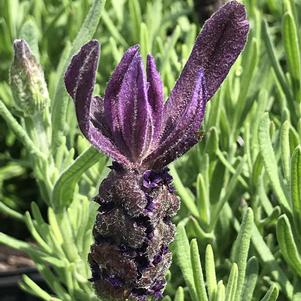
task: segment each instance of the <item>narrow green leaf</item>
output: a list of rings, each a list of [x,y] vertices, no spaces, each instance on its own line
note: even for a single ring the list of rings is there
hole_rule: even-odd
[[[263,40],[265,44],[269,58],[271,62],[274,71],[282,89],[285,94],[289,103],[294,103],[294,99],[291,92],[281,68],[277,58],[276,55],[270,36],[271,36],[268,30],[268,26],[265,20],[262,27],[263,29]]]
[[[197,241],[196,239],[193,239],[190,244],[191,258],[191,262],[193,271],[194,281],[196,289],[198,300],[199,301],[208,301],[203,274],[198,246]]]
[[[215,298],[217,289],[217,284],[215,270],[214,256],[213,251],[211,245],[207,245],[206,249],[205,258],[205,265],[206,275],[207,285],[209,300],[213,300]]]
[[[53,233],[54,237],[55,237],[56,245],[62,245],[63,241],[63,237],[57,220],[57,216],[55,215],[54,211],[50,206],[48,209],[48,217],[50,228],[50,229]]]
[[[269,117],[267,112],[261,120],[259,128],[259,134],[258,132],[260,150],[261,152],[265,168],[271,182],[271,184],[274,190],[280,204],[287,212],[291,211],[288,201],[282,189],[278,173],[278,166],[274,151],[272,145],[270,134],[270,122]]]
[[[211,127],[209,131],[208,132],[206,142],[206,152],[210,154],[211,155],[215,155],[216,151],[218,150],[219,142],[218,131],[216,127]]]
[[[183,223],[179,223],[177,227],[177,231],[175,241],[175,246],[177,257],[177,261],[181,270],[186,284],[189,289],[189,292],[193,301],[198,301],[196,293],[196,289],[195,287],[193,271],[191,263],[190,248],[189,243]]]
[[[33,237],[36,241],[41,247],[44,251],[48,253],[52,253],[52,251],[45,240],[41,237],[36,228],[32,220],[29,212],[27,211],[24,218],[28,229]]]
[[[273,284],[269,289],[265,295],[261,300],[262,301],[276,301],[278,297],[279,293],[279,291],[276,285]]]
[[[266,244],[261,234],[257,228],[255,224],[253,227],[252,243],[260,258],[266,270],[268,270],[274,279],[276,281],[280,284],[282,291],[287,297],[290,300],[293,294],[294,288],[286,275],[286,271],[282,270],[277,261]]]
[[[125,16],[124,17],[124,12],[125,6],[124,8],[125,0],[111,0],[112,6],[115,14],[119,22],[122,23]]]
[[[128,44],[115,25],[106,11],[103,11],[102,13],[102,17],[103,21],[111,35],[115,40],[125,48],[128,48]]]
[[[197,237],[200,239],[205,239],[214,241],[215,239],[215,237],[214,232],[205,232],[200,225],[198,220],[195,218],[191,216],[190,219],[192,223],[193,228]]]
[[[270,225],[275,224],[275,223],[278,219],[281,214],[281,210],[279,206],[275,206],[273,209],[272,213],[264,219],[260,220],[259,225],[263,226],[264,227],[266,225]]]
[[[33,246],[33,245],[11,237],[5,234],[0,232],[0,243],[8,246],[14,249],[26,252],[29,256],[37,258],[42,262],[46,261],[45,262],[59,268],[63,268],[64,266],[63,262],[52,256],[50,256],[43,252],[38,248]]]
[[[224,96],[225,90],[223,89],[219,89],[215,95],[214,97],[214,101],[211,102],[211,101],[207,103],[207,105],[206,109],[207,113],[205,115],[205,120],[204,125],[207,127],[205,128],[210,128],[214,126],[217,127],[219,123],[221,114],[221,111],[222,105],[220,105],[221,102]],[[190,53],[189,51],[188,56]]]
[[[20,285],[22,289],[23,289],[31,294],[32,294],[46,301],[59,301],[61,300],[50,295],[44,290],[41,288],[33,281],[26,275],[23,275],[22,277],[22,281],[23,281]]]
[[[75,262],[79,259],[79,256],[77,247],[75,241],[75,236],[72,230],[72,228],[70,222],[69,214],[65,211],[62,212],[58,214],[57,213],[58,219],[58,221],[62,236],[63,240],[62,248],[67,258],[70,263]]]
[[[263,168],[263,160],[260,152],[259,152],[256,157],[254,164],[253,162],[252,171],[252,181],[256,188],[257,184],[258,185]]]
[[[211,220],[210,229],[214,230],[213,229],[220,215],[220,213],[223,208],[225,204],[230,198],[233,192],[236,187],[243,169],[245,163],[242,159],[241,161],[237,168],[236,169],[235,173],[231,178],[230,182],[228,183],[227,188],[224,195],[223,196],[213,208],[213,209],[211,213]]]
[[[0,233],[0,243],[8,246],[13,248],[17,250],[24,251],[29,249],[32,248],[32,245],[28,243],[21,240],[16,239],[5,234],[1,232]]]
[[[117,65],[121,59],[122,57],[122,51],[118,49],[116,42],[114,38],[110,37],[109,42],[110,40],[110,46],[113,57],[115,61],[116,66]]]
[[[238,267],[236,263],[233,263],[230,274],[228,282],[226,289],[226,295],[225,300],[228,301],[235,301],[240,299],[235,299],[235,296],[237,296],[238,280]]]
[[[293,211],[294,221],[296,225],[296,229],[299,234],[301,235],[301,146],[298,146],[295,150],[292,157],[291,164],[291,182],[290,180],[291,188],[291,196]]]
[[[198,207],[198,212],[200,212],[200,218],[202,223],[207,226],[210,225],[210,202],[208,192],[208,188],[207,188],[203,174],[199,173],[199,174],[197,178],[197,194],[196,199]]]
[[[165,47],[164,51],[163,56],[160,61],[161,63],[161,65],[160,72],[163,79],[165,75],[166,75],[168,64],[171,54],[172,51],[175,46],[176,43],[180,36],[181,32],[181,30],[179,26],[176,26],[176,27],[168,41]]]
[[[250,147],[252,151],[252,159],[257,161],[256,157],[260,160],[262,161],[262,159],[258,157],[259,152],[258,137],[258,129],[260,122],[262,116],[267,109],[267,107],[270,101],[269,93],[266,88],[262,86],[262,87],[259,92],[257,99],[261,101],[257,101],[257,107],[256,112],[253,119],[250,123],[250,136],[251,141],[250,142]],[[257,185],[257,182],[253,180],[254,184]],[[261,170],[262,163],[260,163],[260,168]],[[271,72],[267,75],[268,76],[269,76]],[[254,176],[253,174],[253,178],[254,180]]]
[[[290,150],[289,135],[290,125],[289,121],[286,121],[282,124],[281,129],[280,135],[281,151],[281,161],[282,163],[284,176],[287,181],[288,182],[289,182],[290,176]]]
[[[49,83],[49,91],[50,99],[54,99],[55,94],[57,89],[60,84],[59,79],[62,74],[64,74],[66,66],[66,62],[67,62],[71,52],[72,46],[70,41],[66,41],[66,44],[63,50],[62,50],[59,62],[53,78],[53,82]]]
[[[289,135],[290,154],[292,158],[293,153],[295,149],[300,143],[299,135],[297,131],[296,131],[294,127],[291,126],[290,128]]]
[[[233,130],[236,129],[239,124],[239,121],[244,120],[244,116],[242,116],[246,103],[245,98],[246,100],[247,96],[250,86],[252,82],[252,78],[256,67],[257,65],[258,55],[257,51],[258,47],[257,46],[257,42],[255,38],[253,38],[249,45],[246,58],[245,58],[243,66],[243,73],[241,78],[240,89],[237,103],[235,107],[234,115],[234,119]]]
[[[45,222],[42,216],[40,209],[37,204],[36,202],[32,202],[31,205],[31,210],[33,217],[36,221],[39,226],[45,223]]]
[[[149,37],[148,29],[145,24],[146,23],[143,23],[139,26],[141,26],[140,37],[140,46],[142,58],[146,61],[147,56],[150,52],[150,48]]]
[[[4,103],[0,100],[0,114],[6,122],[7,124],[15,134],[20,142],[22,142],[25,147],[30,154],[34,156],[38,157],[41,159],[45,159],[44,156],[38,149],[34,144],[32,140],[29,137],[24,129],[17,121],[7,108]]]
[[[65,301],[72,301],[71,296],[67,294],[66,290],[61,284],[59,281],[59,278],[52,272],[50,268],[45,265],[37,264],[36,265],[36,266],[39,272],[45,280],[48,286],[55,292],[58,297]]]
[[[296,81],[298,86],[297,88],[300,89],[301,64],[300,59],[300,50],[299,46],[298,35],[296,25],[293,17],[290,13],[286,13],[283,17],[283,22],[282,26],[284,46],[286,53],[289,71],[294,81]],[[297,100],[300,101],[300,99]]]
[[[240,300],[242,292],[245,279],[246,268],[248,255],[253,227],[254,221],[253,212],[251,208],[248,208],[244,214],[239,233],[235,243],[236,249],[235,247],[234,260],[238,266],[238,280],[237,287],[236,296],[234,300]]]
[[[85,151],[64,171],[62,173],[56,182],[52,194],[52,201],[54,205],[57,210],[61,210],[66,207],[68,207],[73,200],[73,195],[75,187],[82,174],[86,171],[92,166],[101,160],[105,158],[103,154],[102,154],[97,150],[91,146]]]
[[[221,279],[218,283],[217,288],[216,301],[225,301],[226,292],[225,291],[225,287],[222,280]]]
[[[226,159],[223,153],[219,150],[217,152],[217,156],[219,159],[223,164],[231,173],[235,175],[236,173],[235,167],[234,169],[232,165],[227,159]],[[243,185],[243,187],[247,188],[248,186],[248,185],[244,179],[243,178],[243,177],[239,175],[238,178],[239,182]]]
[[[64,159],[62,163],[62,169],[65,169],[69,167],[74,162],[74,158],[75,150],[73,147],[68,150],[67,149],[66,147],[65,150],[65,154]]]
[[[262,174],[259,179],[257,187],[258,191],[258,195],[263,208],[266,214],[269,216],[271,215],[273,211],[273,207],[266,193],[263,174]]]
[[[184,301],[184,289],[182,287],[178,287],[177,292],[176,290],[176,294],[174,300],[175,301]]]
[[[20,213],[13,209],[7,206],[4,202],[0,201],[0,210],[1,214],[6,215],[20,221],[24,222],[24,216]]]
[[[170,172],[173,178],[174,183],[176,190],[184,204],[191,213],[193,215],[197,218],[199,218],[199,214],[198,209],[194,201],[191,196],[187,190],[187,189],[183,184],[180,178],[174,165],[170,165]]]
[[[258,272],[259,268],[257,259],[255,258],[257,257],[251,257],[248,262],[247,265],[245,281],[242,293],[241,301],[251,301],[258,277]]]
[[[284,12],[288,12],[291,16],[292,15],[296,23],[296,28],[299,28],[298,25],[297,13],[298,11],[295,4],[295,0],[283,0],[284,8]]]
[[[298,251],[294,238],[290,223],[286,215],[282,215],[278,220],[276,231],[277,235],[277,239],[280,247],[281,252],[283,255],[285,259],[292,269],[300,276],[301,276],[301,257]]]
[[[137,41],[139,40],[140,32],[140,28],[142,21],[141,10],[140,5],[138,0],[130,0],[128,1],[129,7],[129,14],[130,12],[129,21],[131,22],[131,26],[130,27],[132,31],[133,37],[133,41]]]

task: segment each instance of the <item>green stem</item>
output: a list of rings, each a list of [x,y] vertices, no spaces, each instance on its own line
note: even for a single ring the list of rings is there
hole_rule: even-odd
[[[25,130],[23,128],[17,121],[7,108],[4,103],[0,100],[0,114],[6,122],[7,124],[13,131],[17,137],[24,145],[26,147],[30,154],[42,160],[45,160],[45,157],[43,153],[39,151],[39,149],[35,146],[33,142],[27,134]]]

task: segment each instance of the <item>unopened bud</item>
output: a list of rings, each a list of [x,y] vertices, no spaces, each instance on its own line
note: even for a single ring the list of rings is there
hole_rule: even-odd
[[[49,95],[42,68],[37,61],[26,41],[22,40],[14,40],[14,58],[10,72],[10,82],[15,102],[16,109],[19,114],[23,116],[29,116],[44,110],[49,103]]]

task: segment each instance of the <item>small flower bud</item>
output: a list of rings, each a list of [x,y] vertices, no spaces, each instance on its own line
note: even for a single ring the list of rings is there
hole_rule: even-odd
[[[10,82],[14,98],[16,110],[22,116],[29,116],[44,110],[49,103],[49,98],[48,91],[44,76],[43,71],[25,40],[14,40],[14,57],[10,72]]]

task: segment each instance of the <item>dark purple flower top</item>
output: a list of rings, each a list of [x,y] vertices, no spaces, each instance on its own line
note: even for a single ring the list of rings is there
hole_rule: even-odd
[[[164,103],[163,86],[153,57],[148,54],[145,74],[142,59],[137,45],[128,49],[113,73],[103,97],[93,96],[93,92],[100,48],[97,41],[93,40],[84,45],[73,58],[65,74],[65,84],[68,92],[74,100],[79,127],[88,140],[97,148],[110,156],[113,160],[126,167],[142,170],[157,170],[161,169],[191,148],[199,139],[199,129],[204,116],[206,103],[213,95],[222,83],[245,44],[249,27],[244,6],[235,1],[230,1],[214,14],[205,24],[195,43],[190,56],[168,99]],[[147,182],[145,185],[154,185],[157,179]]]

